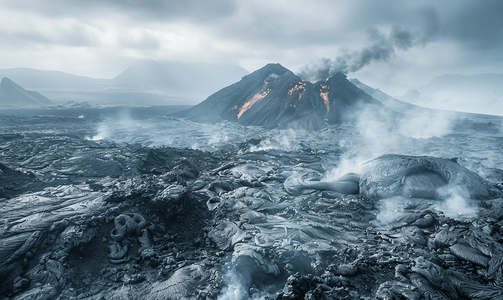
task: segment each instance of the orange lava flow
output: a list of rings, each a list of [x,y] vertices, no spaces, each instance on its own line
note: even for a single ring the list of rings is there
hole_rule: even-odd
[[[303,96],[303,95],[305,91],[305,89],[303,92],[299,93],[299,102]]]
[[[255,94],[252,99],[244,104],[241,108],[237,116],[238,118],[239,119],[242,115],[245,112],[249,109],[256,103],[262,99],[267,96],[267,95],[270,91],[270,89],[267,90],[263,92]]]
[[[327,114],[330,110],[330,107],[328,95],[328,91],[326,92],[320,92],[320,96],[323,98],[325,105],[327,109]]]
[[[330,110],[330,105],[328,96],[329,90],[328,92],[329,86],[327,85],[320,85],[321,89],[324,90],[325,90],[325,92],[321,92],[320,90],[320,96],[323,98],[324,102],[325,105],[327,109],[327,114]]]
[[[302,82],[300,82],[297,84],[292,88],[288,91],[288,95],[290,95],[291,96],[295,91],[300,90],[305,90],[306,83]]]

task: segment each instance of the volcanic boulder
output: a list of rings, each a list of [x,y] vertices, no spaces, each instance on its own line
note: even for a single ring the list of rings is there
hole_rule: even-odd
[[[338,73],[325,81],[314,83],[304,81],[292,72],[279,64],[268,64],[262,68],[242,78],[242,80],[215,93],[199,104],[176,115],[198,122],[211,123],[226,120],[245,125],[270,126],[284,125],[294,120],[308,120],[316,127],[326,123],[334,123],[354,121],[361,115],[362,111],[371,112],[380,118],[390,118],[396,113],[359,89],[345,78],[344,74]]]

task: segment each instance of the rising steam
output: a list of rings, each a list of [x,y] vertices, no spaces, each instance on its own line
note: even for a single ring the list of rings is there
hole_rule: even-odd
[[[438,189],[439,194],[441,195],[444,201],[437,203],[436,208],[444,213],[445,216],[450,218],[459,220],[468,219],[472,219],[477,217],[477,207],[476,202],[471,202],[470,200],[469,191],[463,185],[451,184],[452,185],[445,186]]]
[[[310,63],[301,68],[298,75],[303,79],[313,82],[325,80],[339,72],[346,74],[350,72],[355,72],[370,64],[373,61],[380,61],[387,62],[394,56],[396,49],[407,50],[413,47],[415,44],[425,42],[415,36],[409,31],[394,27],[391,32],[387,35],[376,29],[372,29],[367,32],[371,43],[370,45],[359,50],[347,51],[333,59],[327,58],[322,58],[316,61]]]

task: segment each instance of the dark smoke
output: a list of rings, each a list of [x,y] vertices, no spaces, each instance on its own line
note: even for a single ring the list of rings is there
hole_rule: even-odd
[[[347,51],[333,59],[327,58],[323,58],[313,62],[301,68],[298,75],[303,79],[313,82],[325,80],[329,77],[335,75],[338,71],[346,74],[350,72],[355,72],[375,61],[388,62],[393,56],[396,49],[407,50],[413,47],[416,39],[410,31],[394,27],[391,32],[387,35],[381,32],[377,29],[372,29],[367,32],[371,43],[370,45],[359,50]]]
[[[400,29],[395,27],[392,31],[390,35],[391,38],[395,46],[401,49],[406,50],[410,49],[413,45],[413,37],[410,31]]]

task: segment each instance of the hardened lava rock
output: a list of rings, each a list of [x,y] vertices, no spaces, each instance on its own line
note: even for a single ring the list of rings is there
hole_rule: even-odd
[[[439,188],[450,185],[453,186],[458,186],[468,193],[468,197],[475,199],[489,199],[498,198],[499,194],[499,190],[492,186],[485,180],[475,173],[470,171],[452,160],[423,156],[385,155],[364,163],[360,181],[360,193],[366,197],[379,199],[397,196],[432,199],[441,199],[443,195],[439,192]]]
[[[184,148],[147,147],[126,138],[121,142],[93,141],[90,128],[65,126],[48,117],[17,119],[17,126],[9,127],[10,118],[0,117],[4,129],[14,131],[29,127],[31,132],[0,137],[0,239],[0,298],[11,299],[397,299],[497,299],[502,298],[503,266],[503,203],[498,190],[503,178],[491,163],[498,157],[485,161],[480,157],[499,147],[496,137],[486,150],[459,162],[430,156],[384,155],[368,161],[357,171],[334,179],[332,169],[343,165],[343,156],[353,142],[359,152],[358,135],[349,124],[308,133],[298,142],[291,140],[292,130],[245,128],[251,135],[234,143],[224,135],[228,132],[210,132],[194,123],[186,122],[199,136],[225,141],[228,146],[220,147],[198,143],[213,153]],[[465,135],[460,147],[475,143]],[[246,131],[224,123],[224,130]],[[166,134],[177,145],[185,141]],[[415,147],[422,141],[408,141]],[[448,140],[460,138],[454,134]]]

